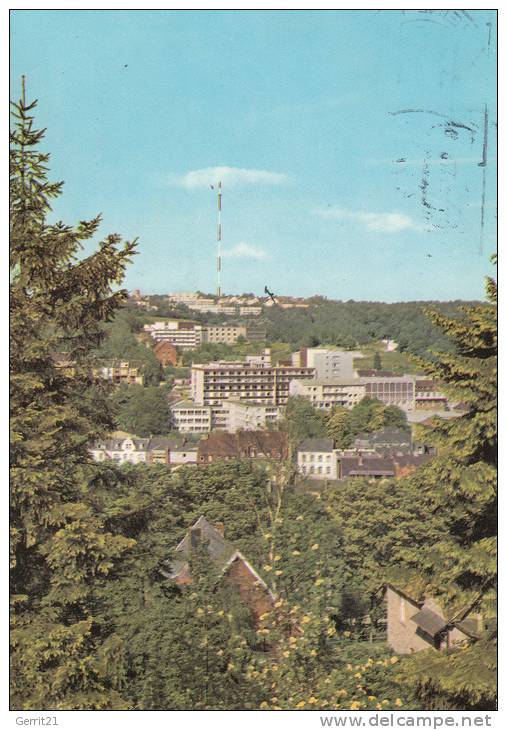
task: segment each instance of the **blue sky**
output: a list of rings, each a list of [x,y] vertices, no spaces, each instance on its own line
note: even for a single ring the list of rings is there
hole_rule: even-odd
[[[39,98],[37,124],[48,128],[43,148],[51,152],[51,177],[65,181],[64,194],[54,205],[54,217],[69,223],[103,213],[102,235],[115,231],[127,238],[139,237],[139,254],[127,273],[126,286],[150,293],[215,288],[215,198],[209,184],[223,180],[223,290],[227,293],[262,292],[266,284],[274,292],[304,296],[318,293],[336,299],[393,300],[483,298],[483,275],[494,273],[489,258],[496,245],[496,19],[494,11],[72,11],[11,11],[11,94],[17,98],[21,73],[27,76],[28,98]],[[488,111],[487,164],[483,167],[485,107]]]

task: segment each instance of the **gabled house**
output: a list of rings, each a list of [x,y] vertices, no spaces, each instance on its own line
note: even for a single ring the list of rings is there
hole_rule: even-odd
[[[255,621],[263,614],[272,610],[275,599],[274,595],[263,580],[244,556],[232,543],[225,538],[223,525],[213,525],[202,515],[188,531],[175,550],[176,556],[163,572],[164,576],[173,580],[179,585],[187,585],[192,583],[191,566],[192,552],[204,546],[222,581],[227,580],[237,587],[242,602],[250,608]]]
[[[288,437],[285,432],[277,431],[240,431],[236,433],[212,432],[198,443],[198,463],[211,463],[218,460],[245,459],[266,459],[283,460],[288,457]]]
[[[385,594],[387,605],[387,643],[397,654],[409,654],[430,648],[442,651],[448,649],[457,649],[478,638],[482,628],[480,615],[471,613],[471,609],[460,613],[453,617],[446,617],[438,603],[431,598],[420,599],[411,595],[395,586],[387,584]]]

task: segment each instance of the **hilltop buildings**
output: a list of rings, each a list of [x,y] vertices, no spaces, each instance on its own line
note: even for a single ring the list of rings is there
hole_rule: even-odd
[[[218,325],[203,325],[190,320],[173,320],[166,320],[144,325],[144,332],[149,333],[156,342],[162,341],[167,342],[182,350],[194,350],[205,343],[218,344],[232,344],[238,341],[240,337],[249,341],[265,341],[266,331],[264,326],[257,324],[246,324],[236,325],[227,323]]]

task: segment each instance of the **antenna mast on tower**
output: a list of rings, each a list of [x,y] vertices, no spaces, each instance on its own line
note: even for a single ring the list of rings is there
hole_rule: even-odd
[[[217,203],[217,296],[220,297],[221,295],[221,211],[222,189],[222,185],[221,181],[218,182]]]

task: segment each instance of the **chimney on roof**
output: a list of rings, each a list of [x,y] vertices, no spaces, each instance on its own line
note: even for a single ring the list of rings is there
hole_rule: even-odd
[[[223,522],[216,522],[214,526],[215,526],[216,529],[223,537],[225,532],[225,527]]]
[[[358,464],[359,466],[363,466],[363,456],[362,452],[359,452],[358,457]]]

